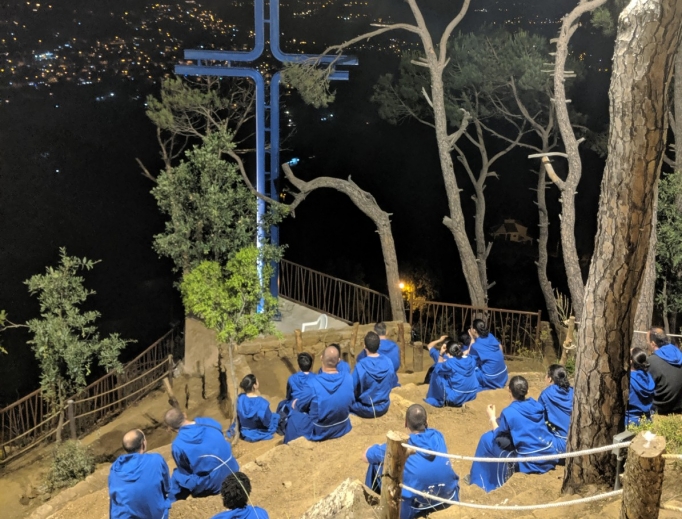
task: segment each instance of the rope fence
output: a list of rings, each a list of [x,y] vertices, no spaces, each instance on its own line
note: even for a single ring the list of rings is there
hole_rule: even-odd
[[[682,460],[682,454],[664,454],[661,456],[665,459],[673,459]]]
[[[473,503],[456,501],[425,493],[401,484],[401,488],[415,494],[441,503],[468,508],[488,510],[509,511],[524,511],[542,509],[546,509],[577,505],[614,497],[622,495],[623,491],[622,489],[587,497],[569,501],[558,502],[534,505],[488,505]]]

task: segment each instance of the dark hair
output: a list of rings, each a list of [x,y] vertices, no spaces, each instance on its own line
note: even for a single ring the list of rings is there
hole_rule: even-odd
[[[411,431],[416,431],[421,432],[425,431],[427,424],[427,416],[424,407],[418,404],[412,404],[408,409],[406,413],[406,423],[408,427]]]
[[[240,387],[245,393],[249,393],[253,391],[253,387],[257,382],[255,375],[249,374],[244,377],[240,383]]]
[[[655,345],[659,348],[669,343],[670,341],[667,335],[663,329],[659,327],[651,327],[649,331],[649,336],[651,341],[653,341]]]
[[[567,390],[570,388],[570,384],[567,373],[564,366],[557,364],[553,364],[548,367],[547,375],[552,381],[556,385],[562,389]]]
[[[312,367],[314,361],[312,355],[306,352],[301,352],[303,353],[298,354],[297,359],[298,365],[302,372],[309,372]]]
[[[337,343],[332,343],[327,346],[329,347],[334,347],[337,351],[340,358],[341,352],[341,346]]]
[[[512,377],[509,383],[509,388],[511,392],[513,398],[518,401],[524,401],[528,392],[528,384],[527,380],[523,376],[516,376]]]
[[[242,472],[234,472],[226,477],[221,486],[220,491],[225,508],[233,510],[243,508],[247,506],[252,487],[248,476]]]
[[[142,447],[143,442],[145,438],[144,433],[138,429],[134,429],[125,434],[123,438],[122,445],[124,450],[129,454],[139,452]]]
[[[464,346],[469,346],[471,342],[471,337],[468,332],[467,330],[460,332],[458,339],[459,337],[459,342]]]
[[[489,331],[484,320],[480,319],[476,319],[473,321],[472,328],[475,330],[479,337],[483,338],[488,337]]]
[[[380,344],[380,339],[379,335],[375,332],[369,331],[366,335],[364,339],[365,348],[371,353],[373,354],[377,352],[379,348]]]
[[[463,355],[463,349],[461,344],[453,340],[447,340],[446,343],[446,350],[449,355],[455,358],[461,358]]]
[[[174,407],[166,412],[164,419],[164,421],[168,427],[175,431],[179,430],[186,418],[184,413],[180,410]]]
[[[635,370],[648,371],[649,366],[648,357],[645,351],[642,348],[636,347],[631,349],[631,356],[632,366]]]
[[[374,332],[375,332],[380,336],[385,336],[387,332],[387,327],[385,323],[383,322],[377,322],[374,326]]]

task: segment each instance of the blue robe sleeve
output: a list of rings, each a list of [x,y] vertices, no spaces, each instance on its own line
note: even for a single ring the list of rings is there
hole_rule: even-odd
[[[314,397],[314,392],[310,386],[306,385],[303,389],[301,394],[297,400],[296,405],[296,410],[303,412],[307,412],[312,401]]]
[[[366,454],[367,459],[370,464],[379,464],[383,463],[385,457],[386,449],[386,444],[376,444],[369,448]]]
[[[267,430],[270,426],[272,418],[272,413],[269,407],[269,402],[268,404],[266,400],[266,405],[264,405],[262,410],[258,414],[260,420],[263,428]]]
[[[357,354],[356,359],[356,366],[359,361],[365,358],[366,358],[367,354],[365,350],[363,349]]]
[[[510,425],[505,415],[505,411],[503,410],[498,421],[498,426],[494,433],[494,439],[496,444],[501,448],[505,450],[511,450],[514,448]]]
[[[162,475],[161,473],[162,479],[161,483],[162,487],[162,492],[165,497],[167,497],[171,494],[170,473],[169,468],[165,460],[163,460],[161,469]]]
[[[362,392],[361,382],[359,372],[362,368],[358,365],[356,365],[355,369],[352,374],[353,391],[355,400],[358,399]]]
[[[434,364],[437,364],[439,360],[440,354],[440,352],[438,348],[434,347],[435,348],[429,348],[429,355],[432,359]]]

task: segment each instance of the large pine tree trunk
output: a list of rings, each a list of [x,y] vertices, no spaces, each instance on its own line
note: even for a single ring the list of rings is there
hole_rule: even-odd
[[[654,195],[654,207],[652,217],[652,221],[651,232],[643,282],[639,297],[635,316],[634,331],[647,331],[652,325],[652,321],[654,305],[656,277],[656,254],[657,234],[656,232],[657,216],[658,194],[657,189]],[[634,333],[631,347],[640,347],[646,349],[646,334],[640,333]]]
[[[667,125],[667,95],[673,68],[673,61],[679,42],[682,13],[682,0],[632,0],[619,17],[610,91],[610,117],[609,152],[602,184],[595,249],[585,290],[584,306],[578,333],[574,408],[569,437],[569,450],[574,451],[609,444],[622,426],[628,391],[628,356],[638,297],[642,285],[651,232],[655,190],[664,150]],[[609,453],[601,455],[571,458],[567,462],[564,491],[572,492],[584,483],[613,482],[615,458]]]

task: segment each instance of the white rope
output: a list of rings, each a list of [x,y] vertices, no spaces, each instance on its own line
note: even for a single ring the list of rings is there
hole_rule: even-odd
[[[621,495],[623,491],[622,489],[575,500],[535,505],[488,505],[464,502],[455,501],[428,494],[406,486],[400,485],[403,489],[420,496],[443,503],[468,508],[494,510],[500,510],[517,511],[556,508],[587,503],[598,500],[605,499]]]
[[[560,454],[556,454],[515,458],[491,458],[467,456],[438,452],[403,443],[402,446],[411,450],[437,456],[451,459],[464,461],[516,463],[517,462],[531,462],[552,460],[568,458],[594,454],[628,447],[632,442],[630,441],[579,451]]]
[[[665,459],[682,459],[682,454],[664,454],[661,456]]]

